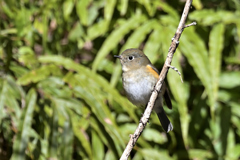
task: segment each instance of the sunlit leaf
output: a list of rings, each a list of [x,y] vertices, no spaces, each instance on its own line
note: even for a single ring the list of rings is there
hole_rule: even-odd
[[[104,155],[104,148],[103,144],[96,133],[94,132],[92,132],[92,139],[93,155],[93,159],[97,160],[99,159],[103,159]]]
[[[88,26],[88,15],[89,17],[88,12],[88,8],[87,8],[90,2],[90,0],[83,0],[85,1],[79,0],[81,1],[77,1],[76,7],[77,13],[82,24],[86,26],[87,24]]]
[[[161,41],[160,43],[159,38],[160,36],[158,35],[162,35],[162,29],[159,24],[159,26],[151,33],[151,35],[149,37],[148,41],[146,43],[143,52],[144,50],[144,52],[148,57],[151,62],[154,63],[157,61],[157,57],[161,55],[161,53],[159,53],[160,45],[161,47]]]
[[[239,86],[240,84],[239,77],[240,79],[240,72],[236,71],[234,72],[222,72],[220,76],[219,82],[219,86],[222,88],[233,88]]]
[[[114,7],[116,3],[116,0],[107,0],[106,3],[105,7],[104,8],[104,15],[105,19],[109,21],[110,20],[111,20],[114,10]]]
[[[192,3],[193,6],[198,10],[202,9],[203,5],[201,2],[201,0],[194,0]]]
[[[143,135],[142,135],[146,140],[151,141],[162,144],[166,142],[167,140],[166,136],[163,134],[162,135],[159,133],[160,132],[152,129],[148,128],[143,132]]]
[[[124,0],[120,1],[120,3],[119,8],[121,9],[119,9],[121,14],[121,15],[125,15],[127,11],[128,5],[128,0]]]
[[[211,77],[212,85],[212,93],[207,93],[213,97],[210,100],[211,110],[212,112],[216,109],[214,109],[215,105],[215,102],[217,98],[218,87],[220,70],[221,70],[221,65],[222,53],[224,37],[224,25],[222,24],[217,24],[219,25],[215,25],[210,34],[209,41],[209,64]]]
[[[162,150],[163,151],[158,150],[154,149],[156,150],[150,149],[142,149],[138,151],[142,154],[142,155],[144,158],[145,159],[158,159],[173,160],[177,158],[175,157],[170,157],[166,151]]]
[[[74,6],[74,4],[72,0],[69,0],[65,1],[63,5],[64,17],[66,19],[68,19],[69,16],[72,11],[72,10]]]
[[[239,22],[236,20],[240,17],[239,16],[234,14],[234,13],[228,11],[220,10],[216,12],[212,9],[204,9],[206,10],[201,10],[193,12],[189,17],[190,19],[195,20],[199,23],[203,24],[204,25],[211,25],[215,23],[222,22],[222,21],[226,23],[235,23]]]
[[[104,19],[100,21],[97,23],[96,23],[87,29],[87,38],[89,38],[91,40],[96,38],[97,37],[104,35],[107,31],[109,23],[109,21],[108,21]]]
[[[212,158],[214,157],[212,153],[209,151],[198,149],[190,149],[188,153],[190,154],[186,154],[186,152],[182,151],[184,152],[178,152],[180,158],[181,157],[183,159],[191,158],[192,159],[197,158],[201,160],[201,159],[203,160],[207,158],[208,159]]]
[[[18,79],[18,83],[24,85],[26,85],[32,82],[35,83],[47,78],[51,73],[54,74],[59,74],[60,72],[59,73],[59,68],[54,65],[49,65],[45,66],[42,66],[42,67],[35,70],[33,70],[28,73],[27,73],[20,78]]]
[[[37,63],[37,62],[36,58],[32,49],[28,47],[21,47],[19,50],[19,61],[23,63],[29,67]]]
[[[117,45],[124,36],[126,34],[131,30],[139,26],[139,24],[143,22],[146,18],[146,17],[141,15],[137,15],[132,17],[117,29],[112,32],[108,37],[103,44],[103,45],[99,51],[96,58],[95,59],[93,63],[93,70],[96,71],[101,60]]]

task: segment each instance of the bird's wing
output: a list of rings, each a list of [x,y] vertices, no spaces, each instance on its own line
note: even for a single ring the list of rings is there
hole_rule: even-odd
[[[158,76],[159,75],[159,71],[151,64],[147,65],[150,66],[156,73],[157,71]]]
[[[164,85],[166,89],[165,88],[165,92],[163,96],[164,96],[164,101],[165,99],[166,105],[167,105],[169,109],[173,109],[172,108],[171,98],[167,87],[164,81],[163,85]],[[159,71],[151,64],[149,65],[156,73],[157,71],[158,76],[159,75]]]

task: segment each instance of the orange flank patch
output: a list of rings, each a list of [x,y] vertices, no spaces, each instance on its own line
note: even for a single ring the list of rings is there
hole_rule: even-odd
[[[159,78],[159,76],[157,72],[149,65],[147,65],[147,68],[148,70],[154,77]]]

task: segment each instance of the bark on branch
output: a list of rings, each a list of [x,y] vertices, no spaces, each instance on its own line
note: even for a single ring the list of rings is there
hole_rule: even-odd
[[[127,160],[134,146],[146,125],[148,121],[154,105],[155,101],[162,86],[164,80],[171,65],[172,59],[177,47],[178,47],[180,37],[184,29],[185,28],[194,25],[196,25],[196,22],[194,22],[188,25],[185,25],[186,20],[192,3],[192,0],[187,0],[182,15],[179,25],[175,34],[173,38],[172,37],[172,42],[169,49],[167,58],[160,74],[158,82],[156,84],[149,101],[145,111],[142,117],[138,126],[133,135],[130,136],[130,139],[120,159],[121,160]]]

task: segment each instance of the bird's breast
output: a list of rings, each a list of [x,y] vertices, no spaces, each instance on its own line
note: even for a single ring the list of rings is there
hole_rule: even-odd
[[[155,77],[148,74],[144,71],[140,69],[139,70],[124,72],[123,75],[123,86],[127,96],[130,101],[134,104],[138,106],[143,106],[145,107],[149,99],[152,92],[154,86],[157,80]]]

